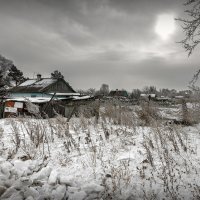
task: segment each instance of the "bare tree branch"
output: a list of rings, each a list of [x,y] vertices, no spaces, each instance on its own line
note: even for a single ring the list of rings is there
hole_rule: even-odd
[[[181,26],[185,34],[185,38],[178,43],[181,43],[183,45],[184,49],[188,52],[188,55],[189,57],[200,42],[200,0],[189,0],[185,3],[183,4],[189,8],[185,10],[185,14],[186,13],[188,17],[187,19],[181,18],[180,18],[175,19],[181,23]]]

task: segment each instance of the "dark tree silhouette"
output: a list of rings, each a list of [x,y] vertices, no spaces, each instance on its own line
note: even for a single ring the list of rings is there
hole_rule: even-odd
[[[6,58],[1,55],[0,56],[0,88],[3,89],[7,88],[13,85],[12,83],[11,85],[11,81],[15,81],[15,85],[19,84],[25,80],[25,79],[22,72],[19,70],[17,68],[13,63],[12,61]]]
[[[51,73],[51,77],[56,79],[60,78],[64,79],[64,76],[61,74],[62,73],[57,70],[55,70],[55,71]]]
[[[109,85],[105,84],[102,84],[99,91],[100,94],[105,95],[107,96],[109,93]]]
[[[5,87],[7,82],[7,81],[4,77],[4,75],[3,70],[0,70],[0,105],[3,100],[4,95],[5,96],[7,92]]]
[[[4,71],[0,70],[0,88],[4,86],[5,84],[3,78],[4,80],[3,76],[3,72]]]
[[[131,98],[139,100],[140,96],[142,92],[138,89],[133,89],[131,95],[130,94]]]
[[[16,69],[18,68],[14,65],[13,64],[9,70],[8,76],[9,76],[12,81],[15,81],[15,84],[18,85],[24,81],[25,79],[23,75],[23,72],[18,69]]]
[[[4,74],[7,70],[9,70],[13,64],[13,62],[12,61],[7,59],[1,55],[0,56],[0,71],[1,69]]]

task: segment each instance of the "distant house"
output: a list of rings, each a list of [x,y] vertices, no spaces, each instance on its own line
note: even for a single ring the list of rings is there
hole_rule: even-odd
[[[24,97],[50,97],[55,94],[55,95],[64,96],[70,95],[72,96],[77,94],[73,88],[63,79],[61,78],[57,79],[53,78],[42,78],[40,74],[38,74],[36,79],[29,79],[17,86],[9,90],[9,98]]]
[[[117,90],[119,89],[110,91],[109,96],[114,97],[124,97],[128,98],[128,94],[127,91],[123,90]]]
[[[178,99],[184,99],[184,96],[178,95],[180,96],[176,96],[173,98]]]
[[[157,96],[156,94],[142,94],[144,93],[140,94],[140,99],[143,100],[154,100],[158,97]]]

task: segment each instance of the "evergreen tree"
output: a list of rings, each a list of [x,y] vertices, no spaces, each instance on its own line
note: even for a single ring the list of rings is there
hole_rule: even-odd
[[[0,70],[0,98],[2,102],[2,98],[6,95],[6,88],[5,90],[6,82],[4,78],[3,71],[4,70]]]
[[[13,81],[15,81],[16,86],[23,82],[25,79],[23,75],[23,72],[18,69],[16,69],[18,68],[14,65],[13,64],[9,70],[9,73],[8,74],[9,78]]]
[[[12,61],[7,59],[1,55],[0,56],[0,70],[2,71],[3,75],[6,75],[6,71],[10,69],[13,64],[13,62]]]
[[[2,69],[0,69],[0,89],[5,89],[5,87],[10,85],[10,81],[8,76],[6,75],[6,71]]]
[[[22,72],[19,70],[17,68],[13,63],[11,60],[9,60],[1,55],[0,56],[0,87],[2,91],[4,89],[11,86],[11,81],[15,81],[16,86],[17,85],[24,81],[25,79]]]
[[[1,69],[0,71],[0,88],[4,86],[3,75],[3,71]]]

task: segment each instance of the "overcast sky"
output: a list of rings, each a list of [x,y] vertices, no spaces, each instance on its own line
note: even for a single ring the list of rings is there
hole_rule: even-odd
[[[13,60],[15,65],[24,72],[25,76],[32,78],[35,74],[40,73],[46,77],[53,71],[57,69],[62,72],[68,82],[76,89],[94,88],[99,89],[102,83],[107,83],[111,89],[120,89],[124,88],[130,91],[135,88],[142,88],[147,85],[153,85],[159,88],[164,88],[187,89],[188,83],[199,66],[198,53],[198,49],[188,58],[187,54],[180,44],[175,43],[184,37],[180,26],[173,18],[183,16],[184,5],[183,7],[184,0],[0,0],[0,54],[9,59]]]

